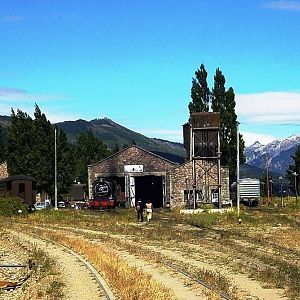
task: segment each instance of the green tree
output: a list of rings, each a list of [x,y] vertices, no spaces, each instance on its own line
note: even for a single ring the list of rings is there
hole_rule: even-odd
[[[34,120],[25,113],[18,109],[16,114],[12,109],[12,122],[8,129],[8,153],[7,158],[8,166],[8,170],[11,175],[23,174],[33,176],[37,181],[37,190],[42,193],[44,192],[48,194],[52,197],[54,196],[54,146],[55,142],[54,133],[54,128],[41,111],[37,104],[35,104]],[[58,196],[67,192],[74,178],[74,173],[72,167],[74,164],[72,158],[71,152],[67,143],[66,135],[63,131],[59,131],[57,139],[57,163],[59,175],[58,178]]]
[[[69,193],[70,189],[75,177],[75,162],[72,150],[72,146],[67,142],[67,138],[66,133],[62,130],[57,130],[57,143],[56,141],[57,147],[57,180],[58,200],[62,200],[63,195]],[[54,196],[54,183],[50,193]]]
[[[52,187],[54,180],[54,129],[50,122],[46,117],[41,111],[37,104],[35,104],[35,108],[33,126],[33,134],[34,142],[31,146],[32,155],[36,163],[36,167],[31,170],[31,175],[36,178],[37,182],[37,188],[38,192],[45,192],[52,196]]]
[[[214,78],[214,87],[212,91],[212,104],[211,104],[213,112],[220,112],[220,137],[221,159],[221,164],[224,165],[229,166],[229,169],[231,181],[234,179],[236,171],[237,142],[237,116],[235,112],[235,108],[236,104],[235,99],[235,94],[233,89],[231,86],[226,92],[225,84],[226,80],[219,67],[216,71]],[[239,135],[240,161],[244,163],[244,157],[243,153],[245,144],[243,140],[242,135]]]
[[[94,136],[94,135],[91,129],[85,134],[83,133],[78,136],[74,151],[75,151],[75,162],[76,160],[75,177],[83,183],[88,184],[88,178],[87,165],[95,163],[105,158],[112,153],[107,149],[107,147],[101,140]]]
[[[289,181],[289,185],[290,185],[297,195],[299,195],[299,186],[300,182],[299,178],[300,170],[300,145],[299,145],[296,150],[294,155],[291,156],[294,162],[294,164],[288,166],[288,168],[286,172],[286,177],[287,177]],[[295,204],[298,206],[298,203]],[[298,201],[298,196],[297,199]]]
[[[32,154],[32,147],[34,143],[33,132],[33,121],[31,117],[27,114],[18,109],[16,114],[12,108],[11,113],[11,124],[8,128],[8,152],[7,157],[8,171],[10,175],[15,175],[19,174],[30,175],[32,170],[35,166],[35,162]]]
[[[0,163],[4,162],[6,159],[6,151],[3,139],[2,129],[0,125]]]
[[[192,101],[189,104],[189,111],[190,113],[195,112],[209,112],[210,92],[207,82],[207,73],[203,64],[202,63],[199,69],[195,71],[195,78],[192,79],[191,97]]]
[[[223,114],[225,107],[226,90],[225,87],[225,78],[222,72],[218,67],[217,69],[214,78],[214,86],[212,91],[212,95],[211,106],[213,112],[220,112],[220,115],[224,115]]]
[[[120,151],[120,149],[118,144],[117,142],[114,146],[113,150],[112,148],[112,153],[114,154]]]

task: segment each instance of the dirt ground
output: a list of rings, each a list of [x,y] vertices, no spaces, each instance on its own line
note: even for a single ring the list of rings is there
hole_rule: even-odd
[[[181,270],[188,272],[194,276],[218,286],[217,290],[226,289],[226,293],[230,295],[230,299],[261,300],[271,300],[300,299],[294,294],[289,293],[284,282],[280,284],[269,281],[267,277],[272,277],[272,268],[277,272],[275,262],[285,264],[283,268],[288,265],[298,266],[298,262],[300,247],[295,240],[299,241],[299,230],[276,223],[272,226],[260,227],[245,225],[236,228],[221,226],[213,228],[203,228],[192,226],[184,222],[175,221],[166,214],[158,215],[151,223],[137,223],[134,219],[113,220],[113,227],[108,221],[110,217],[93,215],[82,216],[75,221],[54,221],[49,223],[29,222],[25,219],[20,221],[18,239],[28,243],[37,245],[46,251],[47,255],[54,259],[60,272],[64,287],[64,296],[58,299],[101,299],[101,293],[95,283],[90,279],[90,275],[78,260],[71,255],[63,248],[44,241],[38,231],[49,232],[59,232],[74,238],[80,237],[96,245],[107,247],[108,251],[113,251],[129,265],[137,267],[143,272],[151,275],[153,279],[170,289],[175,299],[223,299],[218,293],[211,291],[166,265],[170,262]],[[1,253],[9,253],[15,262],[19,256],[15,244],[10,244]],[[8,293],[0,294],[0,299],[21,299],[19,289],[11,293],[9,298]],[[115,294],[115,299],[122,299],[122,295]],[[35,288],[34,284],[26,288]],[[266,271],[271,272],[264,277]],[[1,255],[2,260],[6,257]],[[23,260],[28,259],[26,255]]]

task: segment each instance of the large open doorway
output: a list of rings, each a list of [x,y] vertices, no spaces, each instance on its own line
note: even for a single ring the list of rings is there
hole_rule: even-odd
[[[143,203],[146,203],[149,199],[152,203],[154,208],[163,207],[163,189],[162,176],[138,176],[136,177],[135,178],[135,194],[136,200],[141,199]]]

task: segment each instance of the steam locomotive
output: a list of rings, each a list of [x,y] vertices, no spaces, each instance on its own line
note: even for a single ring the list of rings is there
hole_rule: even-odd
[[[92,209],[104,209],[115,208],[116,203],[115,190],[115,182],[111,180],[101,178],[97,178],[92,184],[93,199],[89,201],[89,207]]]

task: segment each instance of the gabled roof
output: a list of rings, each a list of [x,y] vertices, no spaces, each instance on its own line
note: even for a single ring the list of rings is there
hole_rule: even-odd
[[[25,180],[32,181],[36,182],[36,179],[34,177],[26,175],[11,175],[13,176],[9,176],[0,180],[0,182],[7,182],[17,180]]]
[[[96,165],[112,158],[118,155],[123,152],[127,151],[128,149],[133,148],[133,147],[145,152],[160,159],[165,161],[166,162],[170,163],[174,165],[178,165],[178,164],[171,161],[156,154],[140,147],[136,145],[131,145],[123,149],[106,158],[100,161],[90,165],[88,165],[88,167],[92,167]]]

